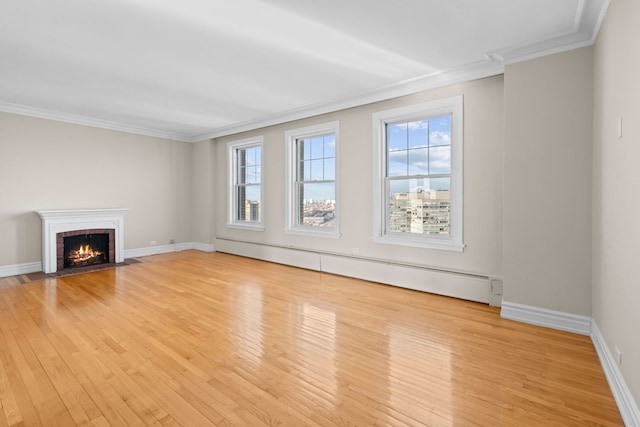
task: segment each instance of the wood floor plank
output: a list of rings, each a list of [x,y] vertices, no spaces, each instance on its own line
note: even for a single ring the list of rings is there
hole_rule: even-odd
[[[224,254],[186,251],[143,258],[141,262],[124,267],[34,281],[27,276],[0,279],[0,425],[189,426],[360,426],[551,425],[574,426],[584,425],[619,426],[622,422],[590,338],[501,319],[498,309],[485,305]]]
[[[2,410],[0,414],[0,425],[15,425],[24,421],[21,413],[9,381],[7,370],[2,361],[3,358],[0,358],[0,407]]]

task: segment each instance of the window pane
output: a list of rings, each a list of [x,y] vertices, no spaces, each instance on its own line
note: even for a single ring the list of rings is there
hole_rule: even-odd
[[[261,186],[259,185],[249,185],[245,187],[246,189],[246,196],[247,200],[260,202],[260,194]]]
[[[261,165],[261,154],[262,148],[260,147],[256,147],[254,148],[255,156],[255,165]]]
[[[331,157],[335,157],[335,134],[331,134],[329,135],[324,136],[324,157],[326,158]]]
[[[434,146],[451,145],[451,115],[444,116],[430,119],[429,122],[429,145]]]
[[[255,167],[253,166],[247,166],[245,169],[245,182],[248,183],[254,183],[255,175]]]
[[[406,150],[390,152],[388,156],[388,176],[406,176],[408,172],[407,157],[408,153]]]
[[[335,180],[335,158],[325,158],[324,161],[324,180]]]
[[[401,124],[386,124],[387,132],[387,149],[389,152],[399,150],[406,150],[408,146],[407,123]]]
[[[301,164],[303,168],[303,172],[305,172],[300,175],[302,176],[304,181],[310,181],[311,179],[311,161],[303,161],[305,162],[301,162]]]
[[[311,180],[314,181],[318,180],[322,180],[324,179],[323,174],[323,162],[322,158],[317,160],[312,160],[311,163]]]
[[[409,166],[408,173],[410,175],[425,175],[429,174],[429,148],[419,148],[419,149],[408,150],[408,162]]]
[[[315,227],[335,227],[335,183],[307,183],[301,185],[300,193],[301,214],[299,220],[302,224]]]
[[[401,179],[388,181],[389,196],[388,203],[388,222],[387,227],[389,232],[437,235],[450,235],[450,198],[449,194],[450,178],[444,178],[433,179],[425,178],[419,179]]]
[[[254,183],[260,183],[260,159],[261,147],[252,147],[248,148],[240,149],[236,150],[237,156],[237,184]]]
[[[244,208],[246,201],[246,186],[237,186],[237,193],[236,220],[245,221],[245,212]]]
[[[250,166],[251,165],[255,165],[255,148],[248,148],[244,150],[246,157],[246,165]]]
[[[428,136],[429,138],[429,120],[425,120],[417,121],[408,123],[408,144],[409,148],[427,147],[429,143]]]
[[[260,197],[260,185],[250,185],[246,186],[238,186],[237,195],[238,204],[237,209],[237,220],[244,221],[254,221],[258,222],[261,218],[260,207],[261,202]]]
[[[246,167],[246,182],[249,184],[259,184],[260,182],[260,177],[261,171],[260,167],[256,166]]]
[[[318,159],[323,157],[323,137],[317,137],[310,139],[311,147],[311,151],[310,155],[311,155],[310,159]]]
[[[451,174],[451,146],[440,146],[436,147],[429,147],[429,174]]]

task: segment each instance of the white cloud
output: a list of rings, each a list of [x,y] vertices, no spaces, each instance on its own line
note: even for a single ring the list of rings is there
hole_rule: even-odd
[[[451,136],[449,132],[439,131],[434,131],[429,134],[430,145],[450,145],[451,143]]]
[[[429,124],[428,120],[423,120],[419,121],[409,122],[408,125],[409,130],[428,130],[429,126]]]

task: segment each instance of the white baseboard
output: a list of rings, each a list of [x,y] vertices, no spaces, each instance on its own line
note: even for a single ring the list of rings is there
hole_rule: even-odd
[[[204,252],[215,252],[215,249],[214,244],[208,244],[196,242],[192,242],[192,249],[198,250]]]
[[[589,336],[591,333],[591,318],[589,317],[531,306],[503,301],[501,311],[501,317],[506,319],[513,320],[545,327]]]
[[[206,252],[214,252],[214,245],[195,242],[185,242],[187,243],[182,243],[166,245],[154,246],[144,248],[130,249],[125,249],[124,254],[124,259],[148,256],[166,253],[177,252],[194,249]]]
[[[591,338],[599,358],[616,403],[626,426],[640,427],[640,411],[636,403],[608,346],[595,321],[596,320],[592,320],[591,327]]]
[[[0,277],[7,277],[38,272],[42,271],[42,263],[38,261],[38,262],[25,263],[21,264],[4,266],[0,266]]]

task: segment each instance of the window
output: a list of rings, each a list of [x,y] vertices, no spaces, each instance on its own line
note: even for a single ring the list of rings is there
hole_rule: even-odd
[[[288,202],[287,213],[287,232],[294,233],[335,237],[339,237],[337,196],[338,192],[336,175],[337,169],[337,152],[339,122],[332,122],[320,125],[297,129],[286,132],[288,166],[287,187]]]
[[[462,95],[437,101],[380,112],[373,114],[374,176],[374,240],[378,242],[441,249],[463,251],[462,239],[462,159],[463,141],[462,136],[463,102]]]
[[[262,153],[263,137],[258,137],[227,143],[229,171],[229,184],[228,217],[227,226],[232,227],[258,229],[263,230],[262,187]]]

